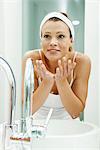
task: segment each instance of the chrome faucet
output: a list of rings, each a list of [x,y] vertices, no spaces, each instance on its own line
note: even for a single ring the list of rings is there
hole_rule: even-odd
[[[31,112],[32,108],[31,109],[32,105],[32,101],[31,96],[34,89],[34,66],[33,66],[31,58],[27,59],[25,70],[24,83],[24,97],[23,112],[22,127],[23,127],[22,130],[23,128],[22,132],[26,134],[24,134],[24,138],[26,137],[27,139],[28,131],[29,130],[31,130],[31,137],[39,138],[40,137],[44,137],[46,133],[46,128],[47,130],[48,123],[51,117],[53,110],[53,108],[50,108],[50,109],[47,116],[45,123],[43,125],[39,125],[33,124],[33,121],[34,115],[32,115],[32,110]],[[30,128],[28,129],[26,128],[26,117],[30,118],[31,120]]]
[[[34,69],[31,58],[28,58],[26,62],[25,72],[24,79],[24,98],[22,110],[22,124],[21,122],[22,126],[21,124],[22,130],[22,132],[27,132],[26,127],[26,118],[32,116],[31,105],[32,105],[31,96],[32,92],[34,88]]]
[[[4,58],[0,57],[0,69],[1,69],[5,72],[8,82],[10,86],[11,96],[9,99],[9,106],[10,110],[7,120],[7,125],[9,125],[12,129],[12,127],[15,122],[15,118],[16,104],[16,83],[14,74],[11,67],[8,63]]]
[[[31,96],[34,89],[34,67],[31,58],[27,59],[25,70],[24,83],[24,98],[22,110],[21,123],[21,128],[20,132],[19,131],[17,135],[16,133],[18,132],[14,131],[14,125],[18,127],[18,124],[16,124],[15,116],[16,108],[16,83],[15,79],[14,74],[10,66],[6,60],[4,58],[0,57],[0,68],[3,69],[6,74],[8,82],[9,82],[11,93],[11,98],[9,100],[10,114],[6,126],[10,127],[12,129],[13,135],[12,134],[11,139],[17,139],[15,138],[21,139],[20,136],[24,139],[25,137],[25,140],[28,136],[29,138],[32,137],[27,134],[29,129],[28,130],[26,125],[27,123],[26,121],[28,120],[25,118],[30,118],[32,122],[33,121],[32,110],[31,108],[32,104]],[[32,136],[35,137],[40,137],[39,133],[41,133],[41,135],[45,135],[42,133],[46,133],[44,131],[46,130],[48,122],[51,116],[53,110],[51,108],[48,114],[45,124],[44,124],[42,129],[41,126],[33,125],[32,124],[33,122],[30,123]],[[19,133],[22,133],[22,134],[19,135]],[[6,130],[5,131],[6,133]]]

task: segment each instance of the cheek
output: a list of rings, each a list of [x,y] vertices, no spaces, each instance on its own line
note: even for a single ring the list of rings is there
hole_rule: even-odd
[[[60,44],[60,48],[62,51],[63,54],[66,54],[69,51],[69,44],[66,43],[67,42]],[[66,43],[66,44],[65,44]]]
[[[46,49],[48,46],[48,42],[42,42],[41,45],[43,49]]]
[[[42,49],[45,55],[47,48],[46,44],[42,43],[41,46]]]
[[[70,42],[68,41],[63,41],[63,43],[61,44],[63,48],[64,48],[68,49],[70,46]]]
[[[64,43],[60,43],[60,47],[62,50],[66,50],[68,46],[66,42],[62,42]]]

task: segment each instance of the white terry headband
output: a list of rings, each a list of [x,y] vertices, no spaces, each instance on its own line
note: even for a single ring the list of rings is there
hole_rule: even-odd
[[[74,28],[72,23],[67,17],[62,14],[58,12],[52,12],[48,14],[43,18],[43,19],[40,25],[40,39],[41,37],[41,31],[43,26],[46,22],[47,21],[51,18],[55,17],[63,21],[69,28],[71,32],[73,40],[74,42]]]

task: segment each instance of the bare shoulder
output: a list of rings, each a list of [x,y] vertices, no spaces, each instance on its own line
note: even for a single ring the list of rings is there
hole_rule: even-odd
[[[91,61],[89,57],[90,56],[85,55],[87,54],[78,53],[76,59],[76,73],[78,77],[81,76],[85,76],[83,77],[88,76],[89,76],[91,68]]]
[[[91,61],[88,55],[80,53],[78,53],[76,59],[77,62],[81,64],[79,65],[90,65],[91,63]]]
[[[23,59],[23,61],[25,61],[29,58],[32,58],[30,59],[34,62],[32,63],[35,63],[36,59],[40,59],[39,50],[40,49],[35,49],[37,50],[31,50],[25,53]]]

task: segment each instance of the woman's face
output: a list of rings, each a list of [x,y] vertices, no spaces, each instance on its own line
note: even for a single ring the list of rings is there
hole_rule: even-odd
[[[42,33],[41,44],[43,51],[44,55],[46,56],[48,60],[50,60],[54,61],[60,59],[64,56],[69,53],[69,48],[72,44],[72,39],[70,38],[70,34],[68,26],[63,22],[61,21],[48,21],[43,25],[42,29]]]

